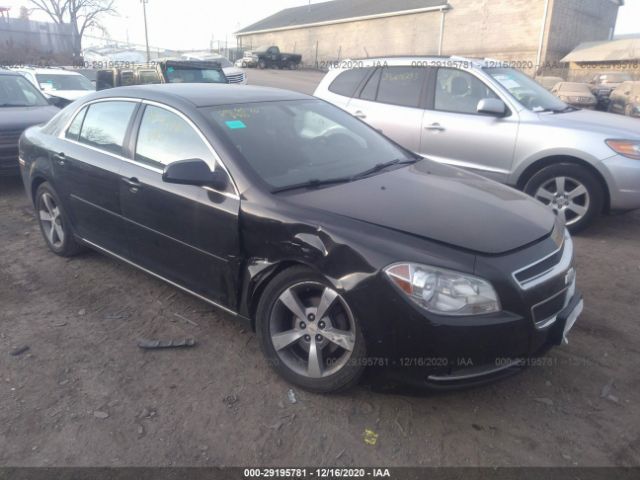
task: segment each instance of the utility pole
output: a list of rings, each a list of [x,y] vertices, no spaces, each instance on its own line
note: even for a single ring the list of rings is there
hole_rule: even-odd
[[[149,41],[148,34],[148,29],[147,20],[146,9],[146,5],[148,2],[148,0],[141,0],[143,7],[144,24],[145,30],[146,50],[147,60],[147,64],[151,64],[150,53]]]

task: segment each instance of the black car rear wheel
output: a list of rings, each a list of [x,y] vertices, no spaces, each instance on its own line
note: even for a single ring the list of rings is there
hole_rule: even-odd
[[[344,390],[356,384],[364,370],[365,343],[357,320],[343,297],[321,276],[305,268],[295,267],[281,273],[268,285],[260,299],[257,311],[257,331],[262,349],[271,366],[288,381],[310,391],[326,393]]]
[[[567,227],[572,233],[576,233],[588,227],[603,210],[604,200],[604,194],[603,189],[595,175],[583,166],[572,164],[564,163],[552,165],[542,169],[529,180],[525,187],[525,192],[532,196],[553,210],[565,223]]]
[[[80,252],[82,248],[75,239],[71,230],[67,215],[56,193],[48,182],[44,182],[38,188],[36,192],[35,201],[36,211],[41,231],[46,242],[50,250],[56,254],[65,257],[74,256]]]

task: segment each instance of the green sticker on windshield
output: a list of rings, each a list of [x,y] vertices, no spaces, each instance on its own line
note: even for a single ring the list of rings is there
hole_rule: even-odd
[[[233,129],[242,129],[246,128],[246,126],[243,121],[238,120],[234,120],[236,121],[227,121],[225,122],[228,128]]]

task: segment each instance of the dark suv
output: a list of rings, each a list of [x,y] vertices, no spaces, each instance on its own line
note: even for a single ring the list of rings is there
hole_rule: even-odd
[[[18,143],[21,133],[31,126],[46,122],[58,112],[58,108],[51,106],[45,97],[25,78],[20,74],[6,70],[0,68],[0,175],[19,175],[18,160]]]

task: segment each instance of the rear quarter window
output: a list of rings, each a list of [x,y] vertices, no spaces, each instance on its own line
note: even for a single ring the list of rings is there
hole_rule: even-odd
[[[371,71],[371,69],[366,68],[359,68],[355,69],[347,70],[338,75],[329,86],[329,91],[347,97],[353,97],[358,87],[365,78]]]

